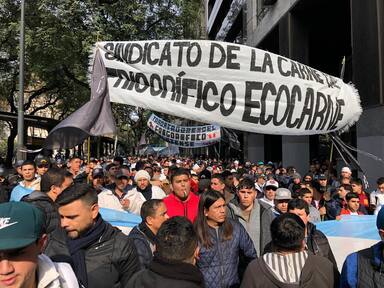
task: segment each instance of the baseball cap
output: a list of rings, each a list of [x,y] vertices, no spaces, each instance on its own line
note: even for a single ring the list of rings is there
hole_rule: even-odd
[[[276,188],[280,187],[279,186],[278,182],[276,180],[272,179],[271,179],[267,181],[265,185],[265,188],[269,187],[267,186],[272,186]]]
[[[16,249],[28,246],[35,241],[42,235],[45,221],[45,217],[42,211],[36,207],[25,202],[9,202],[0,204],[0,250],[7,250]]]
[[[279,188],[276,190],[276,194],[275,199],[278,200],[288,200],[292,199],[291,192],[291,191],[286,188]]]
[[[384,229],[384,210],[382,207],[377,215],[377,218],[376,223],[377,229]]]
[[[326,180],[327,178],[325,174],[320,174],[318,177],[319,180]]]
[[[301,175],[298,173],[293,173],[292,178],[295,179],[301,179]]]
[[[116,164],[112,162],[113,163],[110,163],[105,166],[105,170],[108,172],[112,167],[116,167],[117,165]]]
[[[116,177],[116,179],[126,178],[127,180],[129,177],[127,175],[121,172],[117,173],[115,177]]]
[[[264,174],[258,174],[254,175],[257,176],[254,178],[258,179],[261,178],[266,179],[266,175]]]
[[[35,162],[36,166],[49,165],[50,165],[50,161],[49,158],[45,157],[39,157],[35,159]]]
[[[14,165],[15,168],[21,167],[24,162],[24,160],[17,160]]]
[[[101,168],[95,168],[94,170],[93,168],[92,174],[92,178],[101,177],[105,176],[104,175],[103,169]]]
[[[350,168],[348,167],[344,167],[341,169],[341,173],[342,172],[352,173]]]

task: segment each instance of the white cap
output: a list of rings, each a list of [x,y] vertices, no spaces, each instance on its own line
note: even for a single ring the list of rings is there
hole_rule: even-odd
[[[352,173],[350,168],[348,167],[343,167],[341,170],[341,172],[351,173],[350,174]]]
[[[274,186],[272,187],[278,188],[279,186],[278,182],[276,180],[272,179],[271,179],[267,181],[264,187],[265,187],[265,188],[269,186]]]
[[[192,170],[196,170],[200,169],[200,166],[198,164],[194,164],[192,168]]]
[[[278,188],[276,191],[275,201],[276,200],[288,200],[292,199],[291,192],[291,191],[286,188]]]
[[[148,180],[149,182],[150,180],[150,176],[148,172],[144,170],[140,170],[135,174],[134,181],[137,182],[141,179],[143,179],[143,178]]]

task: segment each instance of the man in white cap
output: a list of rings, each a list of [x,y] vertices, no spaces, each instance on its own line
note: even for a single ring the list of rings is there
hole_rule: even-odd
[[[287,213],[288,209],[288,203],[291,198],[292,200],[291,191],[285,188],[273,188],[276,189],[273,194],[274,194],[274,206],[270,206],[267,210],[264,205],[265,202],[260,201],[261,206],[263,211],[262,210],[261,224],[261,228],[263,232],[261,235],[261,239],[260,242],[262,250],[263,251],[267,244],[272,240],[271,235],[270,226],[273,220],[277,217],[282,214]]]
[[[350,168],[348,167],[343,167],[341,171],[340,184],[346,184],[350,185],[352,180],[352,172]]]
[[[271,208],[269,207],[274,207],[275,204],[274,201],[276,195],[276,191],[278,188],[279,187],[278,182],[272,179],[270,180],[268,180],[264,186],[264,197],[259,199],[259,203],[266,209]]]
[[[350,178],[352,174],[352,172],[350,168],[348,167],[343,167],[341,170],[341,178]]]
[[[140,170],[135,174],[134,181],[135,182],[137,186],[132,190],[141,193],[145,200],[156,199],[163,199],[166,195],[165,193],[160,187],[151,185],[150,182],[151,178],[148,172],[144,170]]]
[[[156,186],[152,186],[150,183],[150,176],[148,172],[144,170],[139,170],[135,175],[134,180],[137,186],[133,189],[129,190],[122,200],[122,204],[124,208],[130,212],[135,214],[140,215],[141,206],[146,200],[155,199],[162,199],[166,197],[165,193],[160,187]]]
[[[291,192],[289,189],[283,188],[279,188],[276,190],[275,203],[275,210],[280,214],[282,214],[287,213],[288,209],[288,201],[292,199]]]

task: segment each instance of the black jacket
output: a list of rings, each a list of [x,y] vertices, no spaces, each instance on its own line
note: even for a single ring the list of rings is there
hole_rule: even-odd
[[[50,197],[45,193],[38,191],[33,191],[32,193],[22,198],[21,200],[32,204],[39,208],[44,212],[45,216],[45,224],[47,236],[47,243],[44,249],[44,254],[50,257],[54,257],[57,255],[56,250],[61,251],[62,248],[66,246],[65,244],[61,244],[61,247],[57,247],[57,243],[65,243],[66,233],[60,226],[60,217],[56,205]],[[54,241],[51,239],[55,239]]]
[[[327,237],[320,231],[316,229],[316,227],[313,223],[309,222],[307,224],[307,244],[308,250],[312,252],[315,255],[317,255],[325,257],[334,264],[335,267],[337,267],[337,264],[331,248],[328,241]]]
[[[133,276],[125,287],[128,288],[196,288],[204,287],[204,282],[203,275],[197,267],[191,264],[181,262],[175,263],[171,263],[155,257],[149,266],[150,267],[137,273]]]
[[[85,260],[88,277],[88,288],[107,288],[127,287],[126,285],[133,274],[139,270],[138,258],[135,246],[131,240],[119,230],[107,223],[107,227],[103,235],[95,243],[91,244],[85,252]],[[55,254],[52,258],[56,261],[61,262],[67,262],[73,265],[68,249],[65,243],[57,241],[55,247]]]
[[[141,269],[143,269],[148,268],[148,267],[151,262],[153,257],[153,253],[155,243],[154,243],[146,236],[144,232],[140,230],[139,226],[135,226],[131,231],[128,236],[129,238],[133,240],[134,243],[137,250],[138,255]],[[151,248],[151,244],[152,246],[153,248]]]
[[[52,232],[60,226],[60,218],[58,212],[58,211],[53,200],[45,193],[38,191],[33,191],[33,192],[26,196],[21,199],[21,201],[24,201],[30,203],[35,206],[39,208],[44,212],[46,219],[45,223],[46,233],[48,234]]]
[[[4,182],[0,182],[0,203],[4,203],[9,201],[11,190],[10,191],[10,186],[7,180],[2,181]]]

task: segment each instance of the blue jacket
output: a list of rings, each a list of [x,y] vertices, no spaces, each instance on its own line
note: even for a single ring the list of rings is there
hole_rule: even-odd
[[[240,223],[231,219],[228,219],[233,227],[233,234],[230,240],[222,241],[222,226],[218,229],[210,228],[209,232],[212,240],[212,248],[207,248],[201,245],[200,246],[200,251],[199,258],[197,262],[197,266],[203,274],[206,288],[214,287],[221,288],[233,287],[240,284],[238,273],[239,259],[239,255],[243,255],[247,263],[258,257],[252,241],[245,229]]]
[[[384,273],[384,258],[383,256],[384,242],[380,241],[371,247],[351,254],[347,257],[343,265],[341,276],[340,287],[345,288],[370,287],[380,287],[378,285],[382,285],[384,280],[381,275]]]

